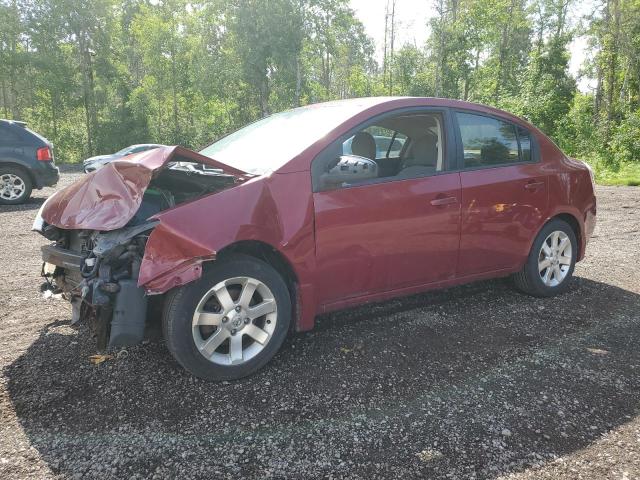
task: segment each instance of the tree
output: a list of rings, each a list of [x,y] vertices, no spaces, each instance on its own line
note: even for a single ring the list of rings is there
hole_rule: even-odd
[[[381,67],[376,64],[374,44],[346,0],[0,0],[0,115],[24,120],[55,143],[57,160],[78,161],[93,153],[106,153],[136,142],[160,142],[197,148],[245,124],[270,113],[309,103],[347,97],[391,94],[458,98],[494,105],[527,117],[562,145],[567,152],[612,169],[624,162],[638,161],[638,120],[640,113],[640,0],[600,0],[591,16],[585,19],[590,51],[583,71],[598,80],[594,93],[580,94],[568,70],[569,46],[577,30],[568,21],[574,0],[434,0],[435,16],[425,26],[429,33],[426,45],[398,45],[396,13],[404,5],[388,0],[386,38]]]

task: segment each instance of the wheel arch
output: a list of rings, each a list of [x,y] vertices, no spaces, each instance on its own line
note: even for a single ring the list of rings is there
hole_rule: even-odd
[[[573,215],[569,213],[561,213],[549,219],[547,223],[555,219],[559,219],[565,221],[572,229],[576,237],[578,248],[577,259],[582,259],[584,247],[582,242],[583,236],[580,224],[577,218]]]
[[[228,245],[216,253],[216,258],[224,258],[224,256],[235,253],[247,255],[264,261],[274,268],[282,277],[286,284],[291,299],[292,309],[292,317],[291,328],[296,330],[301,314],[298,276],[294,268],[285,255],[276,248],[265,242],[257,240],[241,240]]]
[[[584,239],[585,241],[584,226],[580,221],[578,216],[574,213],[566,211],[558,211],[546,219],[546,221],[541,224],[536,233],[531,239],[529,247],[530,252],[533,243],[542,229],[550,222],[557,219],[562,220],[567,223],[575,234],[578,248],[576,261],[580,261],[584,256],[585,246]]]
[[[0,167],[6,167],[17,168],[24,172],[29,178],[33,186],[35,187],[36,183],[35,177],[32,171],[24,164],[16,161],[10,160],[0,160]]]

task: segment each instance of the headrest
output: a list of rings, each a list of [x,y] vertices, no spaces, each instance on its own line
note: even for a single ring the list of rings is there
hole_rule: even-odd
[[[353,139],[351,145],[352,154],[375,160],[376,156],[376,144],[374,139],[372,135],[366,132],[362,131],[356,134]]]
[[[427,166],[434,167],[437,165],[438,149],[436,136],[424,136],[414,140],[411,150],[411,157],[407,159],[404,165],[407,166]]]

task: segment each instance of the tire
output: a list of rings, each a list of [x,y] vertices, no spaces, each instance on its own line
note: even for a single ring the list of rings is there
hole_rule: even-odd
[[[31,178],[27,171],[19,167],[7,166],[0,166],[0,204],[9,205],[15,205],[24,203],[30,196],[32,191],[33,185]],[[12,184],[21,188],[21,192],[18,196],[15,189],[9,189]]]
[[[553,219],[544,226],[535,239],[526,262],[522,270],[513,276],[516,287],[521,291],[527,294],[538,297],[549,297],[563,293],[569,288],[576,262],[578,246],[576,236],[570,225],[561,219]],[[556,254],[557,248],[553,248],[554,239],[549,236],[558,233],[558,244],[566,239],[571,248],[570,255],[566,249]],[[551,255],[552,260],[547,260],[548,253],[542,251],[543,243],[556,255]],[[560,270],[560,276],[555,271],[554,266]],[[541,269],[547,262],[550,264],[547,268]],[[547,281],[545,282],[548,269],[550,273]]]
[[[193,283],[172,290],[167,296],[163,314],[163,331],[167,347],[179,364],[192,374],[203,379],[216,381],[236,379],[250,375],[265,365],[279,350],[289,330],[292,308],[288,288],[279,273],[268,264],[251,256],[232,254],[217,260],[204,269],[202,277]],[[243,296],[248,284],[255,286],[254,292],[245,303]],[[195,326],[196,315],[203,319],[204,325]],[[237,355],[238,341],[242,351],[240,362]],[[263,310],[269,313],[253,318]],[[261,311],[251,311],[257,306],[262,307]],[[216,344],[220,338],[224,338],[221,344]],[[222,295],[224,289],[229,296]]]

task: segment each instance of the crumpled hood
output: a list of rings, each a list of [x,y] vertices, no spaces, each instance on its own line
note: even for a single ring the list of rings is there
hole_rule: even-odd
[[[246,173],[179,146],[167,146],[143,152],[113,161],[102,168],[85,176],[71,185],[55,193],[42,207],[41,216],[46,223],[65,229],[81,229],[109,231],[124,227],[140,208],[144,193],[155,174],[172,161],[182,161],[199,163],[222,169],[226,173],[241,177]]]

